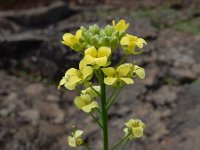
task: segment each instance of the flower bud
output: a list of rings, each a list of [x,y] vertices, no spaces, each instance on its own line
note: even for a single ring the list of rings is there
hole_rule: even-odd
[[[98,39],[99,40],[97,36],[93,36],[91,39],[92,46],[93,45],[99,45]]]
[[[110,41],[110,45],[112,48],[112,50],[116,50],[118,46],[118,44],[119,42],[117,37],[115,36],[113,37],[112,37]]]
[[[105,31],[103,29],[101,30],[100,31],[100,35],[101,37],[105,37],[106,35]]]
[[[109,46],[109,39],[106,35],[104,38],[102,38],[101,42],[102,46]]]
[[[119,31],[115,30],[112,34],[112,36],[120,37],[119,36]]]
[[[113,27],[109,25],[108,24],[105,28],[105,33],[106,31],[107,36],[111,36],[114,31],[115,31],[114,27]]]

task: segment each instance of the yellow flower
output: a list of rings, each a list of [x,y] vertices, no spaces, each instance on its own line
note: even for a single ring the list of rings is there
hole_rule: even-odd
[[[109,57],[111,53],[111,49],[109,47],[103,46],[98,49],[98,50],[93,46],[91,47],[90,47],[87,49],[86,49],[84,53],[85,53],[84,62],[85,60],[86,64],[89,64],[95,66],[95,65],[98,66],[106,66],[108,63],[108,57]]]
[[[66,33],[63,35],[63,39],[62,44],[66,45],[73,49],[78,51],[82,49],[82,45],[79,40],[82,34],[82,30],[80,29],[74,34],[76,35],[74,35],[70,33]]]
[[[130,77],[134,77],[135,75],[139,77],[140,79],[144,79],[145,77],[145,72],[144,68],[141,67],[137,65],[135,65],[132,63],[126,63],[119,66],[123,67],[127,66],[125,67],[130,67],[130,74],[129,72],[130,76]]]
[[[129,28],[129,23],[126,23],[125,20],[121,19],[123,20],[120,20],[116,25],[114,19],[112,22],[114,28],[119,31],[123,31],[127,30],[128,26]]]
[[[102,69],[102,70],[107,77],[104,78],[104,83],[108,85],[115,85],[118,81],[121,85],[121,83],[132,84],[135,82],[128,76],[131,70],[131,67],[128,65],[122,65],[118,66],[115,70],[113,67],[103,68]]]
[[[74,101],[75,104],[77,108],[81,109],[85,112],[88,113],[92,111],[92,109],[97,108],[99,108],[99,106],[97,102],[95,101],[91,101],[91,98],[89,94],[84,94],[80,96],[77,96]]]
[[[83,140],[81,136],[82,136],[83,132],[82,130],[77,130],[73,132],[72,135],[73,136],[68,136],[68,142],[69,146],[73,147],[77,147],[83,144]]]
[[[129,138],[130,140],[134,138],[139,138],[143,136],[144,129],[145,125],[141,120],[135,119],[130,119],[129,121],[125,123],[126,128],[124,128],[125,136],[128,136],[129,134]]]
[[[132,35],[127,34],[121,39],[120,44],[121,44],[123,49],[124,49],[126,53],[131,54],[137,54],[140,52],[135,52],[135,50],[136,46],[140,48],[143,48],[144,44],[147,45],[146,41],[144,39],[140,38],[137,37]]]
[[[100,86],[93,86],[93,88],[89,87],[87,89],[83,90],[82,91],[83,94],[88,94],[92,97],[97,97],[98,96],[96,92],[100,93]],[[97,92],[94,91],[95,89],[96,91]]]
[[[92,67],[83,65],[80,62],[79,68],[80,68],[79,70],[74,68],[72,68],[66,71],[65,75],[61,80],[58,87],[59,90],[61,85],[62,87],[62,85],[66,87],[67,89],[71,90],[75,89],[77,85],[82,83],[86,80],[90,80],[92,76],[93,72],[93,71]]]

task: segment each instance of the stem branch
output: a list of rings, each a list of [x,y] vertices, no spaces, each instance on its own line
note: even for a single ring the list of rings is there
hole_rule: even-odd
[[[92,113],[90,113],[90,114],[95,122],[100,126],[100,128],[104,129],[103,128],[103,126],[102,125]]]
[[[114,150],[115,149],[126,140],[129,141],[127,140],[130,134],[129,134],[123,138],[113,146],[111,150]]]

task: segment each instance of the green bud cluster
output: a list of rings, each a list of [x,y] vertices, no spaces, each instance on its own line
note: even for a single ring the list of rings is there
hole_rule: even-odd
[[[112,51],[116,50],[119,44],[122,37],[126,34],[125,31],[117,31],[113,26],[109,25],[107,25],[104,29],[100,29],[98,25],[95,24],[95,25],[90,26],[89,29],[85,28],[86,27],[81,27],[82,33],[82,38],[81,36],[80,41],[83,45],[84,50],[85,49],[95,45],[95,46],[97,49],[102,46],[105,46],[110,47]]]

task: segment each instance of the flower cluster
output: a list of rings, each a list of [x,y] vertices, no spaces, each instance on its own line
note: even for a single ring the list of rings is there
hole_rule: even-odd
[[[145,40],[134,35],[131,35],[126,33],[130,23],[126,23],[125,20],[121,20],[117,23],[113,20],[112,25],[108,25],[102,29],[97,25],[93,25],[88,28],[82,27],[76,31],[75,35],[68,33],[64,33],[62,44],[68,46],[72,49],[82,54],[82,58],[79,64],[79,69],[71,68],[67,70],[64,76],[60,81],[58,88],[59,90],[62,85],[68,90],[72,90],[76,89],[80,94],[80,96],[76,96],[74,102],[75,106],[79,109],[86,113],[91,114],[93,118],[100,126],[104,130],[106,130],[105,121],[106,117],[105,115],[110,107],[115,101],[117,93],[110,94],[110,98],[106,99],[105,87],[106,85],[112,87],[115,89],[119,89],[123,87],[127,84],[134,84],[134,78],[137,77],[144,80],[145,74],[145,70],[141,67],[135,64],[135,62],[125,63],[126,59],[129,55],[137,55],[143,52],[142,48],[147,44]],[[144,125],[141,121],[137,120],[131,120],[126,123],[125,134],[129,136],[129,139],[137,138],[142,136],[143,132]],[[80,138],[83,132],[79,130],[77,130],[68,138],[70,146],[75,147],[83,144],[83,142]],[[120,60],[118,64],[112,64],[112,57],[114,54],[120,47],[124,52],[124,57]],[[94,75],[97,81],[99,82],[100,86],[94,86],[92,83]],[[95,113],[99,113],[99,117],[95,118]],[[103,122],[101,122],[96,118],[101,118]],[[106,150],[106,146],[103,148]],[[83,86],[85,89],[82,90]],[[100,98],[100,101],[97,99]]]

